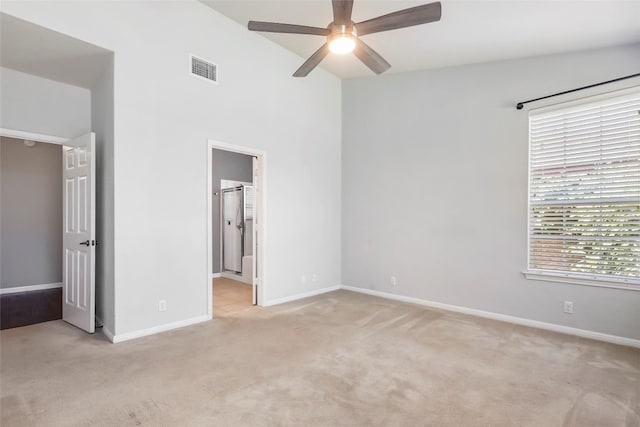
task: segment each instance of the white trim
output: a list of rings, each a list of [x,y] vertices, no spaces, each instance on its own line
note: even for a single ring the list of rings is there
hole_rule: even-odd
[[[99,325],[102,330],[104,336],[112,343],[114,342],[114,335],[104,324],[104,323],[101,318],[96,315],[95,318]],[[96,328],[97,330],[97,325]]]
[[[443,310],[461,313],[530,327],[547,330],[560,333],[621,345],[640,348],[640,340],[586,330],[517,317],[480,310],[448,304],[431,301],[389,293],[343,285],[341,289],[398,301],[420,305]]]
[[[531,206],[531,170],[532,166],[531,157],[531,127],[532,115],[530,111],[529,113],[527,123],[527,201],[526,224],[527,229],[526,236],[527,239],[526,244],[527,257],[526,260],[526,267],[529,269],[531,257],[531,234],[530,230]]]
[[[250,147],[238,145],[217,141],[212,139],[208,139],[208,146],[213,149],[213,148],[226,151],[231,151],[236,153],[259,157],[262,156],[266,156],[266,151],[252,148]]]
[[[574,284],[589,286],[601,287],[636,291],[640,291],[640,285],[635,284],[631,281],[626,282],[624,279],[618,281],[614,279],[600,279],[596,277],[592,278],[586,277],[578,277],[577,275],[565,274],[560,272],[556,273],[528,270],[523,272],[524,276],[528,279]]]
[[[242,276],[241,275],[234,272],[228,271],[223,271],[220,273],[220,277],[238,281],[241,281]]]
[[[258,253],[254,254],[255,259],[259,264],[258,288],[257,305],[264,306],[264,298],[267,281],[265,280],[267,268],[266,259],[268,240],[264,224],[267,224],[267,173],[267,160],[266,151],[244,146],[236,145],[218,141],[208,138],[207,143],[207,234],[207,297],[207,315],[209,319],[213,318],[213,292],[210,280],[213,269],[213,262],[212,257],[213,251],[212,232],[213,228],[212,207],[213,190],[212,149],[218,149],[258,157],[258,182],[260,194],[254,194],[255,202],[260,196],[261,206],[258,219],[259,227],[257,231],[261,243]]]
[[[199,316],[183,320],[153,327],[136,331],[128,332],[123,334],[113,335],[110,332],[106,331],[104,335],[111,334],[111,340],[113,343],[117,343],[155,334],[204,322],[210,320],[208,314]]]
[[[212,207],[213,203],[213,176],[212,153],[212,143],[208,141],[207,144],[207,185],[206,183],[207,193],[206,197],[207,203],[206,223],[207,225],[206,231],[207,251],[207,276],[209,279],[207,282],[207,315],[209,318],[213,318],[213,288],[211,280],[214,275],[213,270],[213,220],[212,215],[213,211]]]
[[[272,306],[285,303],[326,293],[334,291],[339,290],[344,287],[338,285],[336,286],[328,287],[316,290],[298,294],[293,295],[286,297],[270,300],[264,303],[263,306],[266,307]]]
[[[62,145],[71,140],[68,138],[42,134],[12,129],[4,128],[0,128],[0,136],[41,142]]]
[[[220,278],[222,277],[221,274],[222,273],[212,273],[210,277],[211,279]]]
[[[115,343],[115,337],[113,333],[107,328],[103,325],[101,329],[102,329],[103,334],[111,343]]]
[[[640,348],[640,340],[586,330],[528,319],[465,307],[383,292],[374,290],[342,285],[338,285],[267,301],[262,306],[269,307],[343,289],[349,291],[365,294],[387,299],[424,306],[437,309],[465,314],[549,331],[631,347]],[[150,328],[118,335],[114,335],[103,325],[102,329],[105,336],[113,343],[117,343],[163,332],[211,320],[208,315],[202,315],[197,317]]]
[[[64,283],[61,282],[57,283],[42,284],[32,285],[18,286],[0,289],[0,295],[16,293],[50,289],[62,288],[63,284]]]

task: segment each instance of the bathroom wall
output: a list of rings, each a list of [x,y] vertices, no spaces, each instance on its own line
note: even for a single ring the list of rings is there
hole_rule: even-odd
[[[221,234],[220,229],[221,220],[220,211],[221,193],[220,183],[222,179],[235,181],[252,182],[252,156],[241,154],[222,150],[214,149],[212,156],[212,191],[214,194],[212,198],[213,226],[212,234],[213,236],[213,269],[212,273],[220,273]]]

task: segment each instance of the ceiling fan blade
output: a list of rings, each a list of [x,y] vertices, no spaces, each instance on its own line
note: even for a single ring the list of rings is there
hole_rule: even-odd
[[[353,4],[353,0],[332,0],[334,20],[335,25],[346,25],[351,24],[351,20]]]
[[[413,26],[432,22],[439,21],[441,17],[441,2],[435,2],[398,11],[362,22],[356,24],[356,27],[358,36]]]
[[[356,47],[353,52],[358,59],[359,59],[369,68],[376,74],[380,74],[389,69],[392,66],[380,55],[365,43],[361,40],[358,40]]]
[[[325,28],[313,27],[290,24],[255,21],[248,21],[248,29],[252,31],[283,33],[318,35],[326,36],[330,34],[329,30]]]
[[[303,63],[301,67],[292,75],[295,77],[305,77],[327,56],[329,52],[329,48],[328,43],[326,43]]]

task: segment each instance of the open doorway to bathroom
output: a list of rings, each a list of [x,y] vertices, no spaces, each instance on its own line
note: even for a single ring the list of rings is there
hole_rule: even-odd
[[[219,236],[215,239],[214,256],[219,255],[219,271],[214,271],[213,286],[213,307],[215,315],[221,316],[233,314],[251,307],[255,302],[253,291],[253,188],[252,176],[254,158],[248,155],[213,149],[214,164],[219,166],[223,176],[247,179],[252,181],[236,181],[228,179],[222,179],[214,183],[214,196],[220,201],[219,215],[214,214],[214,229],[219,228]]]
[[[224,145],[209,141],[209,236],[210,311],[214,317],[224,317],[233,316],[260,304],[262,296],[260,278],[262,229],[261,224],[261,165],[264,154],[246,149]]]

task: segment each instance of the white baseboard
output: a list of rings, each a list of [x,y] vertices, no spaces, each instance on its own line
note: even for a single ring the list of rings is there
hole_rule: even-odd
[[[267,307],[294,301],[342,289],[398,301],[449,311],[536,328],[625,346],[640,348],[640,340],[586,330],[528,319],[454,305],[367,289],[349,286],[338,285],[267,301],[263,306]],[[112,343],[118,343],[207,321],[212,319],[207,315],[202,315],[193,318],[136,331],[115,335],[103,326],[103,333]]]
[[[0,289],[0,295],[5,294],[34,291],[39,290],[53,289],[58,288],[62,288],[63,284],[62,281],[58,283],[41,284],[35,285],[17,286],[13,287]]]
[[[338,286],[334,286],[320,289],[303,293],[297,294],[291,296],[270,300],[264,303],[262,307],[267,307],[271,306],[285,303],[301,299],[318,295],[334,291],[341,289],[341,285],[336,285]]]
[[[221,273],[212,273],[210,276],[211,279],[219,278],[221,277]]]
[[[170,323],[141,330],[129,332],[122,334],[114,335],[109,332],[111,336],[110,338],[113,343],[117,343],[155,334],[192,325],[210,320],[209,315],[203,315],[192,318]],[[105,335],[109,338],[107,334],[108,331],[105,331]]]
[[[102,327],[102,331],[104,335],[111,343],[115,343],[115,337],[113,333],[107,328],[103,325]]]
[[[225,271],[226,272],[217,273],[220,275],[217,277],[220,277],[238,281],[240,281],[240,280],[242,276],[239,274],[229,272]]]
[[[96,329],[98,329],[98,324],[99,324],[103,334],[109,341],[113,343],[114,337],[113,333],[104,325],[104,323],[101,318],[96,315],[95,317],[96,321]]]
[[[528,319],[459,306],[415,298],[362,288],[341,285],[341,288],[346,290],[409,303],[450,311],[496,320],[524,326],[532,327],[575,336],[631,347],[640,348],[640,340],[586,330]]]

